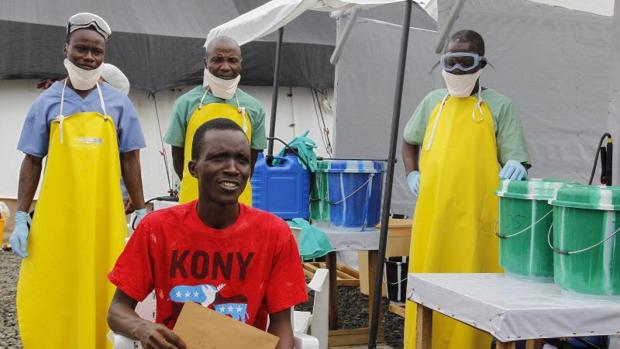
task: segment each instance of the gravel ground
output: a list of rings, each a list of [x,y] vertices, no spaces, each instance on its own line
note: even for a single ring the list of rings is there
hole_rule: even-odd
[[[0,349],[22,349],[17,327],[15,304],[16,284],[19,271],[20,261],[18,257],[9,252],[0,251]],[[368,326],[368,297],[359,292],[359,288],[351,287],[339,287],[338,315],[341,328],[353,328]],[[402,340],[404,320],[390,312],[384,316],[384,325],[385,343],[394,348],[403,348]],[[312,306],[312,300],[296,308],[302,310],[309,310]]]
[[[0,349],[22,349],[17,326],[15,303],[16,288],[16,284],[19,271],[20,258],[11,253],[0,250]]]
[[[338,292],[338,320],[340,328],[347,329],[363,327],[368,326],[368,297],[362,294],[357,287],[339,287]],[[404,319],[392,313],[385,312],[383,317],[384,335],[384,339],[385,343],[393,348],[403,348],[403,339]],[[299,310],[311,310],[313,302],[312,296],[308,302],[296,307]],[[384,304],[383,309],[387,309]]]

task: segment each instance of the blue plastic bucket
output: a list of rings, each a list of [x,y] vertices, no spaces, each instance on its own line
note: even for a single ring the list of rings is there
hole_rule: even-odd
[[[302,166],[296,155],[289,155],[282,157],[273,157],[279,160],[274,166],[267,166],[263,153],[259,153],[255,166],[251,182],[253,191],[252,195],[253,207],[261,209],[272,213],[283,219],[303,218],[307,220],[310,216],[310,174]]]
[[[373,227],[380,222],[380,214],[384,167],[383,162],[377,161],[342,160],[331,160],[327,169],[319,170],[327,173],[328,181],[328,197],[330,208],[329,220],[333,226],[345,228],[358,228]]]

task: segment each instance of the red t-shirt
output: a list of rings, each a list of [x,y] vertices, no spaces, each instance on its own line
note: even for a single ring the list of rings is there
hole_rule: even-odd
[[[295,240],[287,224],[279,218],[269,213],[242,205],[236,222],[224,229],[214,229],[207,226],[198,218],[195,201],[186,204],[152,212],[144,218],[132,236],[108,277],[111,282],[133,299],[141,301],[154,289],[156,296],[156,322],[161,323],[172,329],[185,302],[195,302],[258,328],[266,330],[267,314],[284,310],[307,300],[306,286],[301,260]]]

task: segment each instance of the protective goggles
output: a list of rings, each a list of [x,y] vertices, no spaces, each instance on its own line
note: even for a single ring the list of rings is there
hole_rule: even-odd
[[[476,53],[462,52],[452,52],[441,55],[440,59],[440,63],[444,70],[448,72],[451,72],[457,69],[464,72],[470,71],[475,69],[479,66],[481,61],[486,61],[486,58]]]
[[[95,30],[104,37],[105,41],[109,38],[111,34],[111,30],[109,26],[105,20],[99,16],[91,13],[84,12],[73,15],[68,21],[67,26],[67,35],[79,29],[91,28]]]

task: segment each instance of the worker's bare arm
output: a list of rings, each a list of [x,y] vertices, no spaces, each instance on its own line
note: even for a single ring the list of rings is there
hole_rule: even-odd
[[[420,145],[414,145],[410,144],[403,140],[402,145],[402,155],[403,161],[405,168],[405,173],[407,174],[412,171],[416,171],[419,170],[418,164],[418,160]]]
[[[32,155],[26,154],[22,162],[19,179],[17,205],[17,210],[20,211],[28,212],[32,203],[39,181],[42,169],[42,162],[43,158]]]
[[[179,178],[180,179],[184,178],[183,177],[184,157],[184,149],[185,148],[181,147],[171,146],[172,150],[173,166],[175,172]]]
[[[122,175],[132,204],[133,209],[141,209],[145,207],[142,182],[140,160],[140,150],[134,150],[120,154]]]

